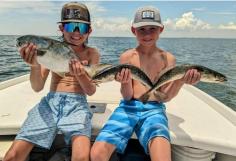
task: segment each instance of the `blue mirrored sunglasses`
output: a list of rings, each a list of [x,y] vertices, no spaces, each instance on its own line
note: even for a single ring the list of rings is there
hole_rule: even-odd
[[[78,22],[68,22],[70,23],[65,23],[64,26],[64,30],[67,32],[75,32],[76,30],[77,29],[81,35],[88,33],[89,29],[89,24]]]

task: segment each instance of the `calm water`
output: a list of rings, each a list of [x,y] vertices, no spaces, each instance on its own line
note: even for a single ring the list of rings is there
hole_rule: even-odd
[[[228,78],[229,81],[226,83],[221,85],[217,84],[209,84],[200,82],[197,87],[216,98],[228,106],[236,111],[236,39],[201,39],[179,38],[163,38],[158,42],[160,47],[172,53],[176,56],[178,64],[187,63],[192,63],[206,66],[220,72],[225,74]],[[18,36],[0,36],[0,82],[22,75],[29,73],[29,68],[26,63],[22,61],[15,46],[15,40]],[[93,38],[95,37],[89,39],[89,45],[98,48],[101,54],[101,63],[111,63],[118,64],[119,55],[124,51],[135,46],[136,42],[134,38]]]

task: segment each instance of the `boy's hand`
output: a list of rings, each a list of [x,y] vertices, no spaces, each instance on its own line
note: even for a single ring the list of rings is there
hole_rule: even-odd
[[[183,78],[181,78],[181,81],[185,82],[184,83],[193,85],[198,83],[200,81],[201,75],[196,69],[191,69],[187,71]]]
[[[129,69],[128,68],[124,68],[120,71],[122,72],[117,73],[116,77],[115,75],[115,80],[123,84],[129,83],[132,79],[131,77],[131,73]]]
[[[89,62],[85,61],[80,62],[80,61],[76,59],[72,59],[69,64],[69,71],[71,75],[78,76],[86,75],[87,74],[85,70],[83,65],[87,65],[88,63]]]
[[[31,43],[29,44],[27,44],[23,46],[19,49],[20,54],[24,61],[30,65],[31,66],[39,66],[39,62],[38,64],[36,57],[37,56],[36,45],[35,45]]]

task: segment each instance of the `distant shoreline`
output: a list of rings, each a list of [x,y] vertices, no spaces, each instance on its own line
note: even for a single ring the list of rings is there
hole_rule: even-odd
[[[225,38],[221,37],[223,38],[219,37],[161,37],[161,39],[223,39],[228,40],[226,39],[232,40],[236,40],[236,38]],[[111,36],[90,36],[90,38],[136,38],[134,37],[127,37]],[[54,35],[39,35],[42,36],[54,37],[58,37],[60,36]],[[21,35],[0,35],[1,36],[23,36]],[[30,33],[29,35],[31,35]]]

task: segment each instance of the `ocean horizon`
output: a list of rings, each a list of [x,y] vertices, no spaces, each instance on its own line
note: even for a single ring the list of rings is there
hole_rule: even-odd
[[[164,37],[162,36],[159,38],[164,39],[223,39],[236,40],[236,38],[226,37],[170,37],[166,36]],[[132,38],[136,39],[135,38],[134,36],[91,36],[88,38]],[[39,36],[43,36],[55,38],[60,37],[60,35],[46,35],[38,34]],[[3,35],[5,34],[1,34],[0,36],[14,36],[18,37],[19,36],[24,36],[20,34],[13,35],[7,34]],[[34,35],[32,34],[26,34],[29,35]]]

